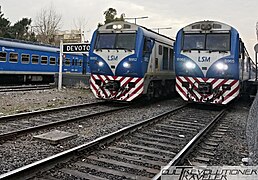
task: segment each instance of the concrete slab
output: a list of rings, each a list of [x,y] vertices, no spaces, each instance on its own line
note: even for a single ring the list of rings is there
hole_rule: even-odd
[[[61,142],[62,141],[74,138],[77,135],[72,133],[56,130],[53,131],[39,135],[33,137],[35,138],[42,141],[47,142],[51,144],[55,145]]]

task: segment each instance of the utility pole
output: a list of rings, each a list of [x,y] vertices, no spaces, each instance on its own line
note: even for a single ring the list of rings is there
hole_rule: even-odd
[[[153,30],[157,30],[157,31],[159,34],[159,30],[170,29],[172,29],[172,27],[166,27],[162,28],[153,28]]]
[[[256,30],[257,40],[258,42],[258,22],[256,22]]]
[[[127,20],[134,19],[135,24],[136,24],[136,20],[139,19],[144,19],[149,17],[147,16],[143,16],[145,17],[138,17],[124,18],[125,19],[129,19]]]

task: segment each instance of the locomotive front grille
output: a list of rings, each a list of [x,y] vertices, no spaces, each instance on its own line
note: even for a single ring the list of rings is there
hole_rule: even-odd
[[[111,91],[115,91],[119,90],[120,86],[120,81],[110,81],[105,84],[105,88]]]
[[[212,84],[210,83],[199,83],[198,86],[198,92],[201,94],[211,94],[212,88]]]

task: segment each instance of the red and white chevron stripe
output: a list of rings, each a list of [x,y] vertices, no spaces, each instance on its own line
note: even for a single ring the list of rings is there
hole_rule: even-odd
[[[131,101],[142,94],[144,86],[143,87],[144,78],[122,77],[124,76],[115,76],[99,75],[91,74],[90,83],[90,88],[94,94],[96,98],[103,99],[111,100],[126,101]],[[112,91],[104,87],[108,82],[116,80],[120,82],[120,86],[119,90],[115,91]],[[135,87],[130,87],[128,86],[129,82],[133,82],[135,83]],[[101,85],[96,84],[96,80],[100,80],[102,82]]]
[[[176,79],[176,90],[181,96],[185,101],[192,101],[202,103],[224,104],[226,104],[238,96],[239,96],[240,90],[239,80],[232,80],[234,79],[228,80],[224,79],[204,78],[197,78],[189,77],[177,76]],[[210,83],[212,88],[211,93],[212,94],[207,94],[199,93],[198,91],[198,87],[200,83]],[[229,90],[223,90],[222,87],[224,85],[230,85],[231,89]],[[182,84],[184,82],[188,82],[189,84],[189,88],[183,87]]]

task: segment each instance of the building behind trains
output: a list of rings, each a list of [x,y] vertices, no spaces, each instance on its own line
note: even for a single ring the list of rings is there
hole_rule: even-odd
[[[176,82],[176,90],[185,101],[191,101],[201,103],[223,104],[227,104],[241,94],[239,93],[247,91],[250,79],[254,78],[254,64],[249,55],[245,47],[243,42],[240,38],[237,30],[230,26],[221,22],[213,21],[201,21],[190,24],[178,31],[175,44],[175,60]]]
[[[44,45],[35,43],[16,40],[6,39],[0,38],[0,72],[1,84],[18,83],[49,83],[54,82],[54,76],[59,70],[59,57],[60,51],[59,47],[56,47],[48,45]],[[64,73],[79,74],[85,73],[90,70],[87,67],[87,56],[80,54],[65,54],[63,58],[63,65],[62,70]]]
[[[91,70],[90,87],[95,96],[100,99],[123,101],[131,101],[136,98],[146,95],[149,99],[166,95],[172,94],[175,84],[175,78],[173,56],[173,46],[174,40],[141,26],[127,22],[113,22],[98,28],[94,33],[91,42],[91,48],[89,54],[89,59]]]

